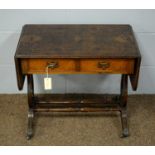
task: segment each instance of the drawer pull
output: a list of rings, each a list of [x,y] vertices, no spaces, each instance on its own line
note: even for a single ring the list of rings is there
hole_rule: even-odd
[[[110,63],[104,62],[99,62],[98,64],[98,68],[106,69],[110,67]]]
[[[47,67],[53,69],[58,67],[58,62],[52,62],[48,63]]]

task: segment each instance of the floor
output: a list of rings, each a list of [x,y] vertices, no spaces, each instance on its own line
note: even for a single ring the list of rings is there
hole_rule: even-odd
[[[8,145],[6,146],[14,145],[19,146],[24,145],[28,146],[35,145],[60,145],[77,145],[117,145],[155,145],[155,95],[135,95],[129,96],[128,101],[129,124],[130,134],[129,138],[120,138],[121,132],[121,124],[119,114],[118,112],[94,113],[77,113],[65,113],[37,114],[34,125],[35,131],[34,137],[30,140],[26,140],[27,118],[27,98],[25,94],[16,95],[0,95],[0,145]]]

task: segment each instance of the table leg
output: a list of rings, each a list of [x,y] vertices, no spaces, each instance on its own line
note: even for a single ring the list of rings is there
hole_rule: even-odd
[[[34,88],[33,79],[33,75],[27,75],[27,79],[28,91],[28,104],[29,108],[28,115],[28,122],[27,135],[27,139],[31,139],[31,138],[33,135],[33,123],[34,113],[33,109],[34,105]]]
[[[32,138],[33,134],[33,123],[34,113],[32,109],[29,109],[28,114],[28,123],[27,134],[27,138],[28,140]]]
[[[120,110],[121,114],[122,130],[122,137],[128,137],[129,135],[128,123],[127,118],[128,120],[127,113],[127,105],[128,89],[128,75],[123,74],[121,80],[121,88],[120,103]]]

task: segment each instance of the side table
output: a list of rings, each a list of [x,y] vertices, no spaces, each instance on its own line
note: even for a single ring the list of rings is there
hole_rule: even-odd
[[[17,81],[19,90],[22,90],[26,76],[27,77],[28,93],[28,104],[29,108],[28,115],[28,125],[27,138],[30,139],[33,135],[33,119],[36,112],[42,112],[63,111],[67,112],[71,111],[82,112],[87,112],[111,110],[120,111],[122,123],[122,137],[126,137],[129,135],[127,119],[127,107],[128,85],[128,76],[130,79],[133,90],[136,90],[138,81],[140,67],[141,57],[134,35],[131,25],[25,25],[22,30],[21,34],[15,55],[15,61],[17,77]],[[49,68],[49,74],[118,74],[122,74],[121,83],[121,87],[120,94],[110,98],[106,97],[89,100],[85,95],[74,97],[72,95],[68,95],[60,101],[61,95],[55,100],[52,99],[46,100],[35,95],[34,93],[33,74],[46,74],[47,65]]]

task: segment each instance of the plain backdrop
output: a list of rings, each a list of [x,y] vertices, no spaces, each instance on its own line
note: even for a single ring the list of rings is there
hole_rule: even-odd
[[[142,63],[140,72],[140,76],[139,85],[137,91],[133,92],[129,81],[129,93],[144,94],[154,94],[155,90],[155,28],[155,10],[0,10],[0,94],[13,93],[26,93],[27,89],[25,80],[25,85],[23,91],[19,92],[17,87],[15,69],[14,60],[14,56],[16,49],[17,43],[20,35],[21,29],[24,24],[128,24],[132,25],[139,47],[142,57]],[[43,87],[43,79],[46,75],[39,75],[35,76],[35,91],[38,93],[104,93],[119,93],[120,89],[120,75],[112,75],[105,74],[101,75],[52,75],[53,83],[53,89],[50,91],[45,91]]]

